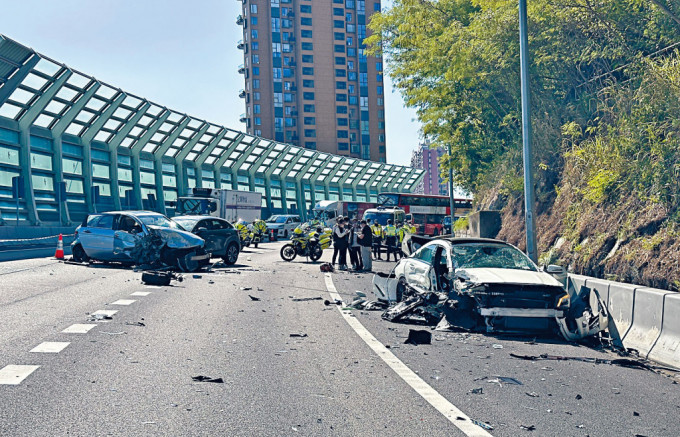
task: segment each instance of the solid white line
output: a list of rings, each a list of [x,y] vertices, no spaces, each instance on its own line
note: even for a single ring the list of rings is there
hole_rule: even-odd
[[[117,305],[126,306],[130,305],[135,302],[136,302],[136,300],[128,299],[121,299],[111,303],[110,305]]]
[[[58,353],[65,349],[71,342],[43,342],[30,351],[36,353]]]
[[[144,292],[139,291],[131,293],[131,296],[140,296],[142,297],[147,296],[152,293],[150,292]]]
[[[97,325],[95,324],[74,324],[69,327],[63,330],[62,333],[71,333],[84,334],[88,332]]]
[[[344,319],[367,345],[400,377],[408,384],[421,396],[467,436],[472,437],[487,437],[492,435],[472,422],[469,417],[435,390],[408,367],[381,343],[348,311],[342,311],[341,306],[337,306]],[[325,273],[325,283],[332,300],[342,300],[335,287],[330,273]]]
[[[0,370],[0,385],[18,385],[33,372],[41,366],[35,365],[9,365]]]

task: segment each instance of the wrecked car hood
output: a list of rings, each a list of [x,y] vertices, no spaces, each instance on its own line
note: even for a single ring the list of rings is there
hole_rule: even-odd
[[[148,228],[159,234],[166,243],[169,248],[182,248],[203,247],[205,243],[203,239],[189,232],[170,228],[151,225]]]
[[[469,268],[456,270],[456,277],[475,284],[507,284],[530,285],[556,286],[562,288],[562,284],[550,275],[543,272],[528,271],[515,269],[489,268]]]

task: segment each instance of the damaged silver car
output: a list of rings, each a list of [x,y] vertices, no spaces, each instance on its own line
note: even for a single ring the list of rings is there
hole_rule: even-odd
[[[194,271],[208,262],[210,256],[204,249],[205,243],[203,239],[183,229],[179,225],[162,214],[146,211],[117,211],[88,215],[83,222],[76,230],[76,237],[72,245],[73,260],[79,262],[94,260],[108,262],[119,262],[125,264],[149,267],[161,267],[166,266],[175,267],[183,271]]]
[[[550,274],[542,271],[519,249],[503,241],[487,239],[463,238],[438,238],[426,243],[407,258],[402,259],[395,267],[393,279],[379,278],[374,279],[374,290],[378,296],[402,303],[388,310],[386,319],[391,320],[407,307],[412,306],[409,311],[417,309],[423,322],[441,319],[441,324],[468,330],[478,330],[512,332],[522,332],[557,331],[559,319],[564,318],[570,306],[570,298],[563,285]],[[564,269],[551,265],[550,272],[556,274],[564,274]],[[422,307],[430,307],[426,312]]]

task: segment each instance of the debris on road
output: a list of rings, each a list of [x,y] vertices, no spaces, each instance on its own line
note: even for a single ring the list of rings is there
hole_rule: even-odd
[[[147,285],[169,286],[172,280],[176,280],[181,283],[184,279],[182,275],[179,275],[173,272],[165,271],[145,271],[142,274],[141,282]]]
[[[481,387],[477,388],[476,388],[469,390],[468,394],[483,394],[483,388]]]
[[[535,431],[536,429],[535,425],[525,426],[527,425],[520,425],[520,428],[526,431]]]
[[[494,344],[491,346],[495,349],[503,349],[503,345],[499,344]]]
[[[510,385],[524,385],[520,381],[514,378],[510,377],[495,377],[497,378],[487,380],[488,383],[495,383],[500,384],[498,385],[502,387],[502,383],[504,383]]]
[[[608,359],[584,357],[556,356],[557,355],[542,354],[538,356],[520,355],[512,353],[509,355],[515,358],[532,361],[546,360],[561,361],[577,361],[595,364],[605,364],[638,369],[653,371],[663,370],[678,371],[678,369],[660,366],[653,366],[638,360],[622,358],[618,359]]]
[[[89,318],[88,317],[88,321],[96,321],[109,320],[113,320],[113,317],[109,315],[105,314],[97,313],[99,314],[91,314]]]
[[[320,264],[320,271],[323,272],[334,272],[334,268],[333,265],[327,262]]]
[[[221,378],[213,378],[201,375],[198,376],[196,376],[192,377],[192,380],[196,382],[220,383],[224,383],[224,380]]]
[[[147,326],[142,322],[126,322],[125,325],[132,326],[138,326],[142,327]]]
[[[438,309],[439,297],[434,293],[427,293],[425,294],[417,295],[398,303],[384,312],[382,316],[383,319],[394,322],[405,321],[409,321],[413,323],[428,324],[436,324],[441,318],[443,313]]]
[[[100,334],[111,335],[123,335],[127,333],[123,331],[116,332],[112,332],[100,331]]]
[[[321,297],[311,297],[297,298],[293,297],[291,298],[293,302],[316,301],[314,300],[323,300],[323,298]]]
[[[537,393],[533,392],[526,392],[526,396],[527,395],[531,397],[537,398],[540,397]]]
[[[240,287],[240,290],[244,291],[248,291],[252,290],[252,287]]]
[[[308,337],[308,334],[304,333],[292,333],[288,336],[293,337],[300,338],[304,338]]]
[[[431,344],[432,335],[429,331],[421,330],[417,330],[409,329],[409,334],[407,339],[403,344],[411,344],[415,346],[422,344]]]
[[[472,423],[486,430],[493,430],[494,428],[493,426],[485,422],[478,421],[473,419],[471,419]]]
[[[192,277],[194,279],[202,279],[202,275],[198,274],[193,274]]]
[[[248,295],[251,300],[254,301],[261,301],[261,299],[257,297],[250,295]]]

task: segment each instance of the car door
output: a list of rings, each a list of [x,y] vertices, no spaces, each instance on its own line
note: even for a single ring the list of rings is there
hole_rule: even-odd
[[[81,243],[85,251],[91,258],[105,261],[113,258],[113,230],[116,214],[104,214],[95,222],[91,226],[82,232]]]
[[[432,273],[432,264],[436,250],[438,246],[436,243],[429,243],[421,248],[408,259],[405,266],[405,276],[406,282],[410,285],[425,291],[429,291],[433,282],[431,277]]]
[[[113,259],[121,261],[128,261],[132,260],[131,251],[142,237],[144,233],[144,228],[140,222],[134,217],[122,213],[114,223],[115,227],[113,235]]]
[[[228,223],[225,221],[217,219],[211,219],[209,234],[211,240],[210,249],[206,249],[206,251],[215,255],[222,256],[226,254],[226,249],[228,237]],[[206,245],[209,243],[206,239]]]
[[[211,253],[216,253],[216,240],[213,223],[214,219],[204,219],[197,222],[192,231],[195,234],[201,238],[205,241],[205,247],[206,252]]]

